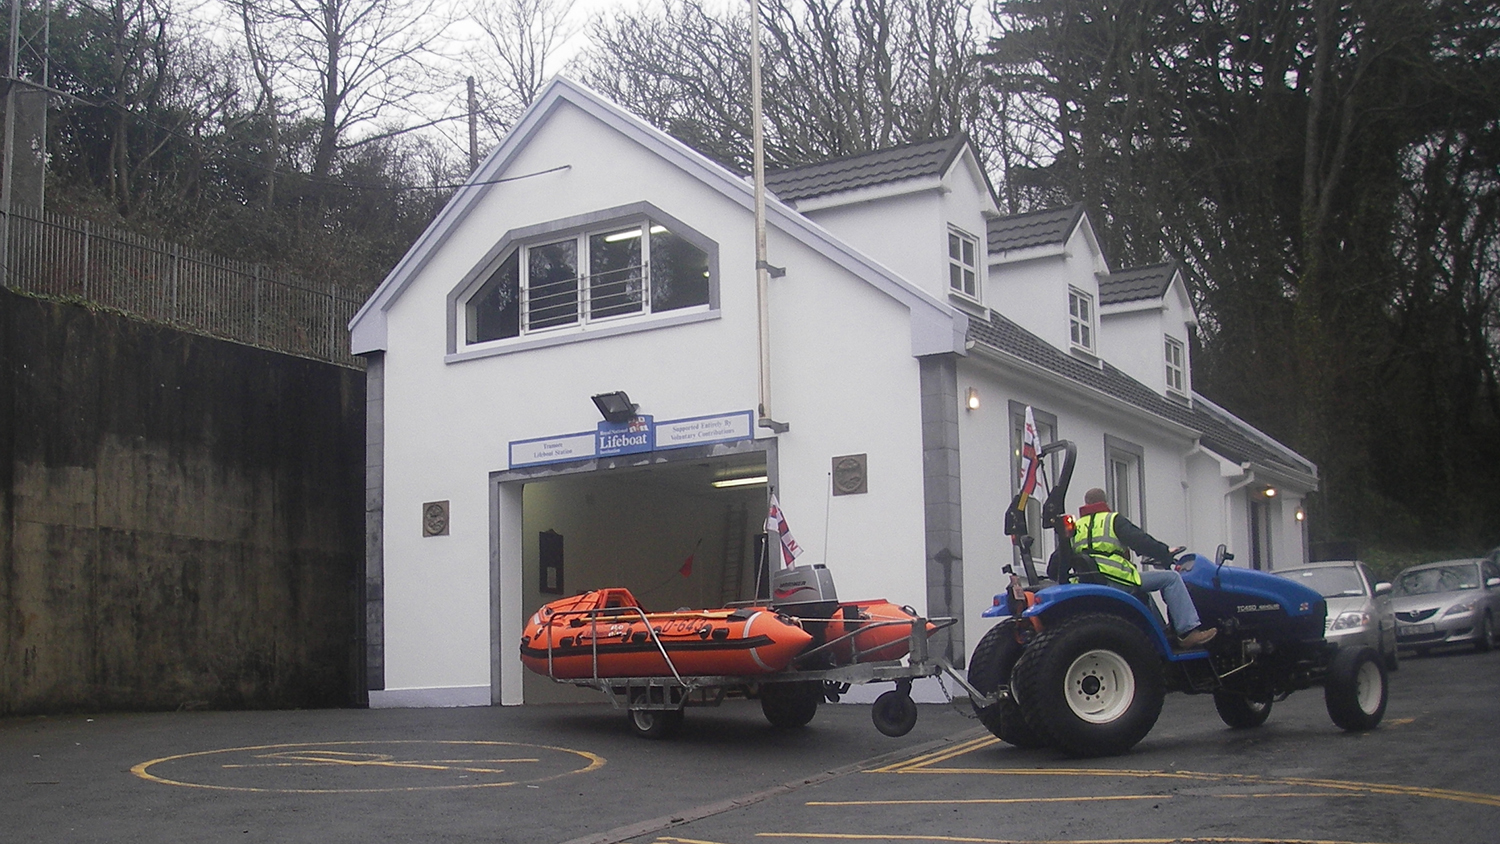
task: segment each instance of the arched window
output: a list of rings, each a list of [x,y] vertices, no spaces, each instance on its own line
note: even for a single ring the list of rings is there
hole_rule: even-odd
[[[688,235],[650,217],[634,217],[580,227],[560,236],[558,232],[518,240],[501,255],[482,284],[462,301],[465,344],[470,345],[521,337],[562,328],[585,328],[595,324],[710,306],[714,270],[712,249],[700,237]]]

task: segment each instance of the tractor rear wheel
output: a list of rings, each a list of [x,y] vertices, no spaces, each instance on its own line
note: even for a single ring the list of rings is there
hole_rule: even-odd
[[[1165,693],[1165,684],[1159,654],[1144,632],[1129,620],[1113,614],[1084,614],[1066,620],[1037,637],[1019,658],[1012,674],[1025,718],[1057,747],[1072,756],[1093,757],[1125,753],[1149,733],[1161,711]]]
[[[1012,745],[1023,748],[1038,748],[1046,746],[1048,742],[1042,734],[1028,724],[1016,699],[1012,679],[1013,668],[1025,647],[1016,639],[1015,620],[1006,619],[986,633],[973,652],[968,670],[968,682],[978,691],[990,697],[1004,686],[1010,689],[1009,696],[989,706],[973,705],[976,716],[992,734]]]

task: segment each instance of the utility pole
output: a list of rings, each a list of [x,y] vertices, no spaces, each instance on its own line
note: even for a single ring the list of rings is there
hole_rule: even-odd
[[[470,170],[471,174],[477,170],[479,163],[477,132],[477,102],[475,77],[471,75],[467,77],[467,94]]]
[[[14,152],[17,99],[16,93],[18,70],[19,20],[20,0],[12,0],[8,46],[7,72],[5,82],[5,106],[3,148],[0,153],[3,158],[3,178],[0,182],[0,287],[11,287],[8,249],[13,185],[15,178],[15,159]]]

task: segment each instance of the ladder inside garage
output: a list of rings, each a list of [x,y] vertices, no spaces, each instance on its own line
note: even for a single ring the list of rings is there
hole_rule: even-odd
[[[745,546],[747,539],[747,509],[745,504],[739,503],[728,506],[725,511],[723,539],[721,594],[721,606],[744,599],[740,592],[742,586],[746,555]]]

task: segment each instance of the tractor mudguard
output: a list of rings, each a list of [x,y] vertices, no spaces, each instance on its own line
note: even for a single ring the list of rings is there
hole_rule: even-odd
[[[1093,584],[1059,584],[1035,592],[1037,603],[1023,612],[1023,618],[1039,617],[1045,627],[1049,617],[1062,612],[1071,612],[1082,599],[1093,605],[1093,611],[1100,611],[1098,599],[1105,599],[1115,605],[1113,611],[1144,622],[1143,627],[1149,631],[1149,638],[1160,656],[1172,662],[1178,662],[1207,658],[1207,652],[1202,650],[1183,652],[1174,650],[1154,613],[1132,594],[1120,588]],[[986,617],[1010,615],[1004,605],[1001,595],[996,600],[1001,606],[993,606],[982,613]]]

